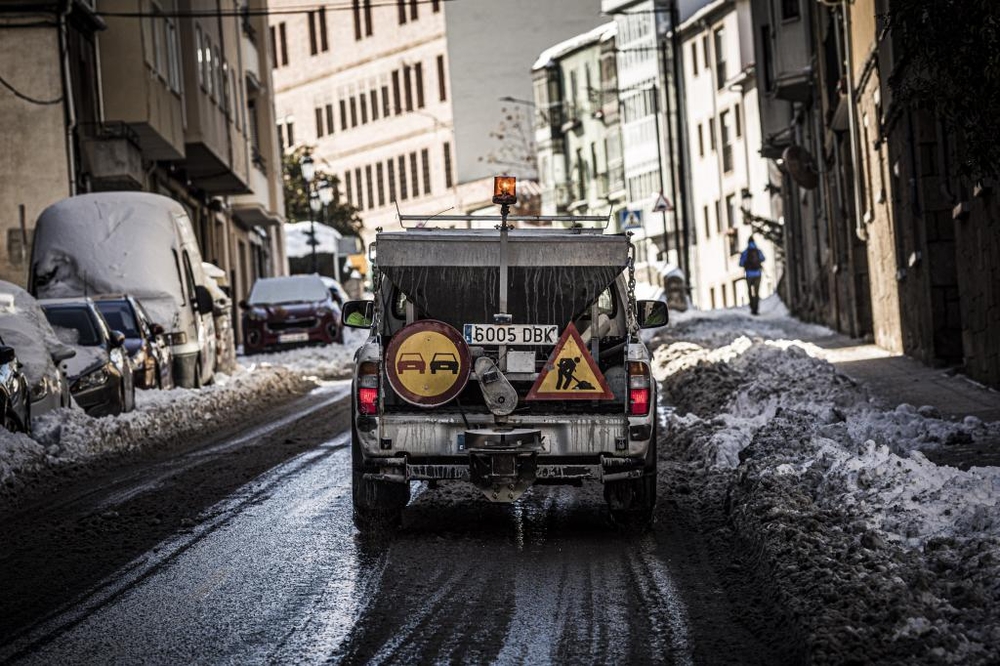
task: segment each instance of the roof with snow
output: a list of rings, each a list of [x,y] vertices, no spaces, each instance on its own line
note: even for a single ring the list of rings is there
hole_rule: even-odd
[[[603,41],[617,33],[617,24],[612,20],[592,30],[559,43],[542,52],[532,67],[532,71],[546,67],[552,62],[586,46]]]
[[[285,242],[287,257],[292,258],[298,258],[310,256],[312,252],[312,246],[308,243],[313,224],[310,220],[301,222],[289,223],[285,225]],[[316,222],[314,226],[317,241],[316,252],[337,254],[337,242],[342,236],[337,230],[327,225]]]

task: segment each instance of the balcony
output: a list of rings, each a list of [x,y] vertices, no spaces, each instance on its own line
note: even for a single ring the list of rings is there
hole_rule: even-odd
[[[234,215],[239,222],[246,227],[261,226],[274,226],[282,223],[283,219],[280,212],[276,210],[271,197],[272,187],[271,178],[281,175],[269,173],[266,162],[257,149],[252,148],[252,165],[249,176],[250,193],[234,196],[232,200],[232,206]]]
[[[90,177],[94,190],[137,190],[143,188],[144,172],[138,135],[128,124],[120,122],[113,123],[88,123],[80,126],[80,140],[83,171]]]

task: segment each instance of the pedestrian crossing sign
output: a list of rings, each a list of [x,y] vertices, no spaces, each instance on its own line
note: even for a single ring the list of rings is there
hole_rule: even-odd
[[[562,334],[553,351],[527,396],[525,400],[610,400],[614,397],[597,365],[588,350],[574,324],[570,322]]]

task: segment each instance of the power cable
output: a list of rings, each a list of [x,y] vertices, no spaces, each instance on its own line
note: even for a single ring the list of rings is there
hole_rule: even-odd
[[[43,100],[37,99],[23,93],[18,90],[0,75],[0,85],[2,85],[18,98],[33,104],[40,105],[53,105],[61,103],[64,98],[62,94],[58,98],[51,100]]]

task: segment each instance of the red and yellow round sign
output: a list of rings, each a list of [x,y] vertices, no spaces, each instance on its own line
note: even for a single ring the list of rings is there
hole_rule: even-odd
[[[417,406],[434,407],[447,403],[461,392],[467,383],[471,367],[469,349],[457,329],[438,320],[421,320],[405,327],[393,336],[386,353],[386,374],[390,384],[397,394],[406,401]]]

